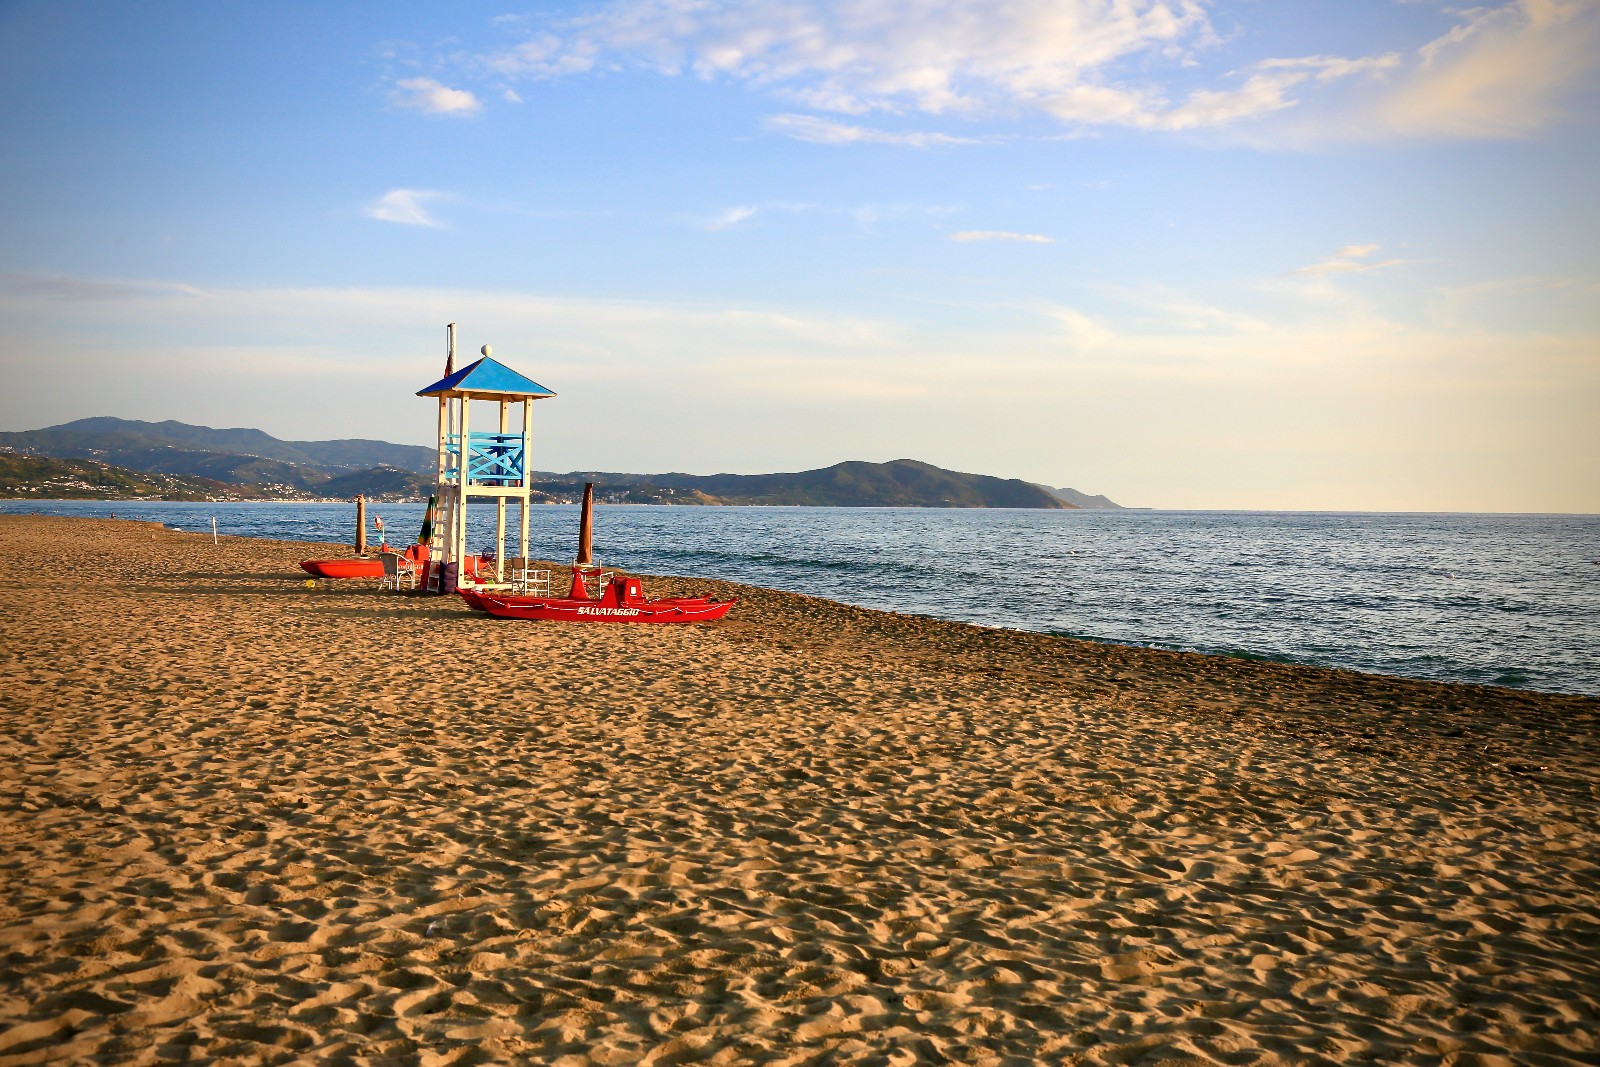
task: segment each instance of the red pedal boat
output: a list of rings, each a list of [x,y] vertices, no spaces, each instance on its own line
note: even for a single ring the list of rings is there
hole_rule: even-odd
[[[383,568],[381,559],[348,558],[344,559],[312,560],[302,561],[300,565],[307,573],[319,578],[336,579],[383,578]]]
[[[299,565],[303,570],[317,578],[340,579],[384,578],[383,562],[377,555],[369,558],[357,557],[334,559],[301,561]],[[402,565],[414,568],[426,563],[431,555],[428,545],[419,543],[411,546],[400,553]],[[481,568],[492,564],[492,560],[478,556],[468,557],[467,574],[475,578]]]
[[[726,615],[738,600],[717,601],[706,597],[649,599],[644,595],[639,578],[620,577],[606,586],[598,600],[580,596],[554,597],[499,595],[463,589],[458,591],[470,608],[502,618],[583,622],[637,623],[685,623],[717,620]],[[582,581],[574,582],[574,592],[583,589]]]

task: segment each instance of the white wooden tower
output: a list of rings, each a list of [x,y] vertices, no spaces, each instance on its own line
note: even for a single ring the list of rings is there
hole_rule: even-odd
[[[416,394],[438,399],[438,457],[435,512],[431,540],[430,588],[449,593],[461,584],[482,584],[490,581],[488,574],[472,579],[467,528],[468,506],[472,500],[494,499],[497,509],[494,585],[507,582],[505,546],[508,502],[516,501],[520,509],[520,558],[528,557],[530,506],[528,479],[533,402],[556,394],[492,358],[489,344],[482,347],[482,358],[460,370],[454,370],[455,323],[448,324],[447,376]],[[521,404],[520,417],[513,422],[512,406]],[[478,421],[474,419],[473,401],[479,402]],[[496,406],[485,411],[483,402]]]

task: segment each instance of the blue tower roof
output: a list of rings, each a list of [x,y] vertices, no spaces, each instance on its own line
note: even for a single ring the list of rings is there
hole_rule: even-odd
[[[461,393],[477,396],[546,398],[557,394],[489,357],[485,356],[420,391],[416,395],[425,397]]]

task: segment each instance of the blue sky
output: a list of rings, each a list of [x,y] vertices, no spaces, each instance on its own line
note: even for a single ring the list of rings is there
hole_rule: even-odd
[[[425,444],[433,427],[427,403],[410,395],[441,371],[444,324],[561,394],[537,407],[537,460],[543,468],[762,472],[901,457],[1094,491],[1149,506],[1600,511],[1600,242],[1596,198],[1600,2],[1536,0],[1471,7],[1432,2],[1127,0],[977,1],[636,0],[559,6],[12,2],[0,4],[0,126],[9,150],[0,169],[1,428],[23,429],[96,414],[259,427],[286,438],[377,437]]]

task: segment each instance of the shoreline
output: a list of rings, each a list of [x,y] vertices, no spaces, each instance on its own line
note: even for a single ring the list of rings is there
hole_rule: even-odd
[[[993,507],[947,508],[918,505],[838,505],[727,503],[701,504],[671,501],[629,502],[606,501],[597,499],[594,506],[621,507],[749,508],[813,508],[846,510],[989,511],[1056,512],[1065,511],[1096,514],[1135,512],[1152,512],[1170,514],[1216,514],[1338,516],[1438,516],[1526,518],[1600,518],[1600,512],[1470,511],[1453,510],[1431,511],[1348,509],[1177,508],[1119,505],[1115,507],[1017,508]],[[206,500],[169,500],[154,497],[102,498],[95,497],[34,499],[29,497],[0,497],[0,504],[12,501],[76,504],[91,503],[268,504],[355,504],[350,498],[313,498],[305,499],[253,498]],[[427,497],[398,499],[368,496],[368,503],[425,505]],[[565,502],[533,501],[533,506],[578,506],[579,500]]]
[[[1410,656],[1389,656],[1376,635],[1386,626],[1400,624],[1379,617],[1376,609],[1353,632],[1365,634],[1362,639],[1346,641],[1338,630],[1313,626],[1290,641],[1277,638],[1292,631],[1247,608],[1242,613],[1223,610],[1227,603],[1219,601],[1215,609],[1191,614],[1176,627],[1158,621],[1142,626],[1119,626],[1118,618],[1102,610],[1094,618],[1072,618],[1070,612],[1053,612],[1048,604],[1041,613],[1012,606],[990,611],[986,598],[1000,592],[992,571],[980,577],[988,585],[964,603],[935,595],[940,589],[937,581],[922,591],[928,595],[908,595],[904,586],[890,592],[880,588],[865,594],[841,582],[821,580],[806,572],[806,562],[797,558],[795,568],[766,566],[759,553],[733,560],[736,575],[742,569],[755,572],[739,579],[888,611],[922,614],[926,617],[1107,644],[1459,684],[1600,697],[1600,680],[1577,653],[1587,631],[1576,600],[1570,610],[1558,611],[1558,618],[1543,620],[1545,645],[1536,646],[1531,657],[1512,650],[1533,633],[1519,630],[1510,615],[1494,615],[1486,630],[1478,628],[1471,613],[1461,610],[1452,595],[1457,591],[1434,588],[1431,609],[1443,630]],[[348,552],[351,523],[332,521],[340,518],[342,508],[354,514],[354,506],[341,500],[316,503],[254,501],[216,506],[224,525],[246,531],[232,536],[267,537],[284,535],[327,539],[317,541],[325,548],[307,550],[327,554],[329,546],[344,546]],[[54,513],[93,517],[97,512],[110,517],[176,522],[196,532],[207,533],[210,513],[204,503],[158,503],[141,505],[137,501],[120,508],[99,503],[78,503]],[[678,559],[640,559],[638,553],[628,553],[646,574],[674,566],[693,566]],[[915,516],[915,522],[938,525],[946,520],[928,516],[927,509],[827,509],[828,511],[885,511]],[[306,509],[302,517],[288,520],[288,525],[270,520],[271,508],[261,509],[248,504]],[[402,533],[408,520],[391,514],[390,507],[417,512],[409,521],[419,523],[422,504],[388,505],[378,502],[379,511],[398,522]],[[608,511],[615,506],[631,517],[623,521],[637,526],[651,505],[596,505]],[[1494,582],[1495,575],[1476,574],[1463,592],[1492,597],[1483,582]],[[1381,600],[1391,589],[1352,588],[1339,594],[1358,598],[1376,596]],[[1102,529],[1104,525],[1139,521],[1114,517],[1083,519],[1092,529]],[[1507,610],[1542,609],[1531,592]],[[1477,645],[1501,650],[1498,657],[1477,655]],[[1118,573],[1115,568],[1104,568],[1092,580],[1106,585],[1105,576]],[[481,520],[493,515],[492,504],[473,512]],[[1573,634],[1573,642],[1557,643],[1556,633]],[[1302,616],[1313,610],[1315,598],[1303,605]],[[1004,518],[977,520],[979,524],[1011,521]],[[1569,516],[1538,516],[1558,523]],[[0,514],[21,514],[0,504]],[[1571,565],[1587,570],[1586,558]],[[549,526],[541,518],[535,523],[536,530]],[[646,546],[644,557],[659,557]],[[1575,574],[1577,594],[1583,575]],[[1495,516],[1475,517],[1492,523]],[[1501,516],[1512,521],[1527,516]],[[1063,525],[1076,528],[1073,519]],[[1492,602],[1490,608],[1506,607]]]
[[[1331,671],[1399,682],[1413,681],[1448,686],[1462,686],[1522,693],[1600,699],[1600,694],[1571,689],[1538,688],[1491,683],[1430,678],[1310,662],[1295,659],[1275,657],[1245,649],[1218,651],[1122,641],[1061,631],[1039,630],[967,621],[910,611],[856,605],[815,594],[797,593],[792,594],[834,605],[923,619],[933,622],[975,627],[979,629],[1038,636],[1090,644],[1187,656],[1207,657],[1242,662]],[[269,542],[301,546],[300,551],[314,554],[335,546],[354,556],[354,544],[348,540],[310,541],[285,541],[281,539],[243,534],[220,533],[220,537],[259,542]],[[9,516],[111,521],[118,522],[151,523],[155,520],[123,518],[115,515],[101,516],[50,516],[39,513],[29,514],[0,510],[0,522]],[[355,505],[350,501],[336,500],[304,501],[252,500],[220,502],[216,503],[301,505],[310,503]],[[727,587],[723,595],[739,595],[728,590],[753,589],[788,595],[789,591],[738,582],[706,579]],[[173,534],[188,534],[209,538],[209,531],[187,531],[157,523]],[[641,508],[657,506],[648,504],[606,504],[597,501],[595,507],[628,507]],[[655,576],[645,572],[637,572],[646,578],[658,577],[667,581],[679,580],[670,576]],[[559,571],[563,565],[550,561],[540,562]],[[748,506],[775,507],[782,505],[704,505],[738,507]],[[162,503],[206,503],[184,501],[178,502],[159,501]],[[545,506],[579,506],[574,503],[566,505],[550,504]],[[422,505],[425,501],[400,502]],[[1125,511],[1153,509],[1121,508]],[[129,499],[126,503],[141,503],[136,499]],[[1306,512],[1293,514],[1334,514]],[[991,510],[1028,510],[1024,509],[986,509]],[[1414,514],[1410,513],[1372,513],[1377,514]],[[75,500],[59,503],[83,503]],[[1077,509],[1099,511],[1108,509]],[[397,503],[391,500],[377,503]],[[1554,513],[1550,517],[1565,517]],[[491,511],[493,505],[485,505]]]
[[[1,515],[0,543],[21,582],[0,622],[4,736],[14,753],[0,787],[0,941],[11,980],[0,997],[0,1064],[198,1057],[237,1061],[490,1058],[572,1063],[1205,1062],[1508,1062],[1587,1063],[1600,1053],[1600,699],[1111,645],[902,615],[714,580],[646,578],[650,594],[737,592],[742,602],[724,622],[688,628],[530,624],[476,617],[452,598],[388,596],[367,588],[307,589],[295,563],[313,543],[182,533],[138,521]]]

